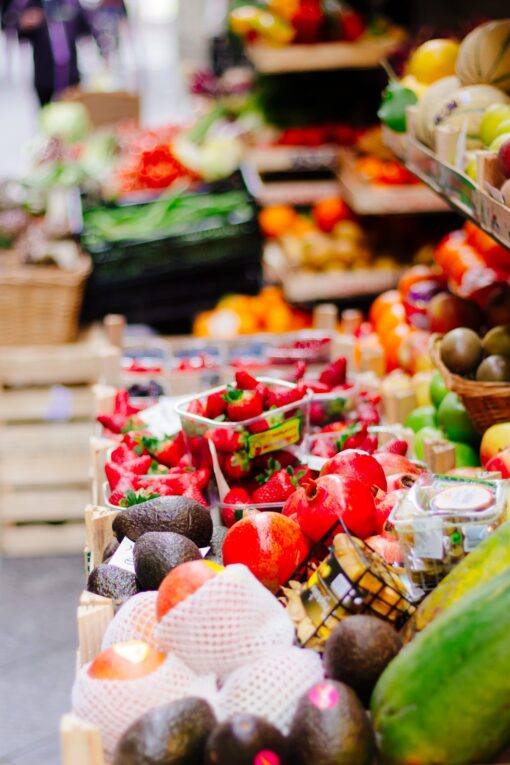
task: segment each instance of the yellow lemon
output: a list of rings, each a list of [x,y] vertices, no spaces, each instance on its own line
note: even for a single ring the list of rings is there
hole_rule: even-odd
[[[407,73],[414,76],[421,83],[430,84],[442,78],[455,74],[455,67],[459,49],[459,44],[453,40],[447,39],[434,39],[426,42],[417,48],[412,54],[408,62],[407,69]]]

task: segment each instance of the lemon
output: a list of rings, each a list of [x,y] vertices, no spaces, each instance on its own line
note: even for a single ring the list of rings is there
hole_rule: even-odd
[[[459,44],[453,40],[440,38],[427,41],[416,49],[412,54],[408,62],[407,73],[414,76],[421,83],[430,84],[442,78],[455,74],[455,67],[459,49]]]

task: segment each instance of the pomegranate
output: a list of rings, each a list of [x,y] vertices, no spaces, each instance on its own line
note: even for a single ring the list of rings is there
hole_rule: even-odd
[[[393,538],[387,537],[380,535],[376,535],[366,539],[365,542],[369,547],[380,555],[385,561],[391,565],[397,564],[400,565],[403,560],[403,554],[398,540]]]
[[[317,542],[324,537],[338,519],[342,518],[349,531],[361,538],[372,535],[376,529],[376,512],[374,499],[370,490],[366,485],[352,478],[329,474],[320,477],[297,490],[287,501],[282,511],[284,515],[291,515],[296,518],[303,533],[313,542]]]
[[[394,492],[398,490],[404,489],[408,490],[414,484],[417,479],[417,475],[409,473],[398,473],[387,476],[388,492]]]
[[[385,524],[397,502],[402,497],[408,492],[402,489],[400,490],[393,490],[389,492],[378,501],[376,499],[376,529],[378,534],[383,534],[384,530]]]
[[[246,565],[260,582],[274,593],[287,581],[292,573],[305,559],[309,552],[308,544],[298,524],[290,518],[279,513],[267,511],[255,514],[238,521],[227,533],[223,545],[223,560],[225,565],[240,563]]]
[[[321,471],[321,476],[329,474],[336,474],[340,476],[357,480],[369,487],[375,496],[378,490],[386,491],[387,485],[384,470],[375,458],[365,452],[355,449],[348,449],[336,455],[324,465]]]
[[[407,457],[389,452],[380,452],[374,454],[372,458],[377,461],[386,476],[403,473],[409,473],[418,476],[423,470],[410,461]]]

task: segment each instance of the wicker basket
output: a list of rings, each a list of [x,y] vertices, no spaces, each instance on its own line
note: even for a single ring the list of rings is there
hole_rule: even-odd
[[[449,371],[441,359],[440,352],[441,335],[432,335],[430,343],[430,352],[433,362],[441,374],[448,388],[460,397],[475,427],[482,433],[495,423],[510,422],[510,383],[482,382],[466,379]]]
[[[87,256],[81,254],[77,270],[65,271],[55,266],[11,265],[0,269],[0,345],[39,345],[65,343],[74,340],[77,334],[79,314],[86,280],[91,270],[91,259]]]

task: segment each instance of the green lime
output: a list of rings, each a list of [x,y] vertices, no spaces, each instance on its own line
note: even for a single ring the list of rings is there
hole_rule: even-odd
[[[438,410],[438,423],[441,428],[446,434],[449,440],[478,445],[480,441],[480,436],[473,425],[465,408],[457,394],[450,392],[443,398]]]
[[[434,427],[437,425],[436,412],[435,407],[428,405],[422,406],[415,409],[410,413],[405,421],[404,425],[412,430],[416,433],[425,427]]]
[[[435,427],[426,426],[416,433],[414,444],[414,449],[417,459],[424,460],[424,444],[425,440],[434,440],[445,439],[445,435],[442,431]]]
[[[455,448],[456,458],[456,468],[467,467],[476,467],[480,466],[480,461],[478,451],[467,443],[452,442]]]
[[[430,397],[435,407],[438,408],[444,398],[448,394],[448,389],[442,376],[437,370],[433,375],[431,379],[430,386]]]

